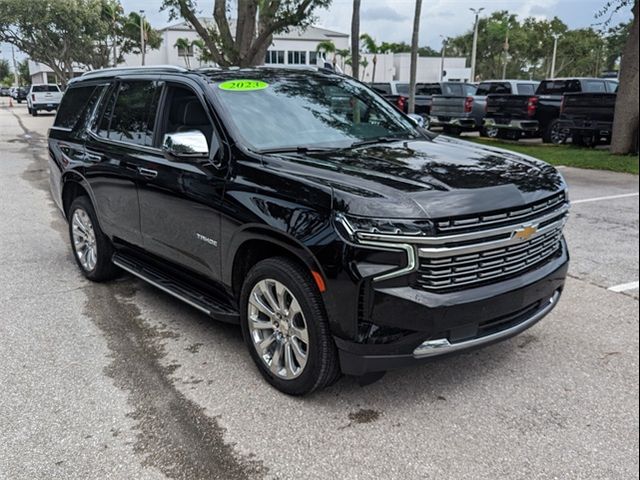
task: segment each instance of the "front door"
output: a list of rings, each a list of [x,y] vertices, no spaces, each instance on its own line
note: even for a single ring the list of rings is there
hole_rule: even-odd
[[[217,166],[207,158],[182,161],[177,159],[153,158],[145,162],[147,177],[141,179],[139,186],[139,196],[141,224],[144,246],[146,250],[215,280],[220,279],[220,209],[224,191],[226,170]],[[195,89],[185,85],[168,83],[159,127],[156,131],[161,141],[165,133],[192,131],[202,132],[211,144],[220,145],[210,113],[203,98],[197,94]]]

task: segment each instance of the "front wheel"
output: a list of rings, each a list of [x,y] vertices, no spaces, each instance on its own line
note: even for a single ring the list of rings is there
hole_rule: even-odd
[[[329,385],[338,378],[340,374],[336,348],[330,333],[327,316],[317,287],[308,272],[296,263],[286,258],[271,258],[258,263],[249,272],[243,285],[240,302],[243,335],[253,359],[263,377],[278,390],[291,395],[304,395]]]
[[[100,229],[94,209],[88,197],[82,196],[75,199],[69,208],[69,233],[74,257],[84,276],[93,281],[100,282],[110,280],[116,277],[120,271],[112,262],[113,248],[109,239]]]

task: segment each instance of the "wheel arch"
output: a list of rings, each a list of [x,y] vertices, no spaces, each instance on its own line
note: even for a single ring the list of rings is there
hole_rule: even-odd
[[[88,183],[84,177],[77,172],[73,171],[65,174],[62,179],[61,195],[62,207],[64,215],[68,220],[69,209],[73,201],[79,196],[83,195],[88,196],[95,209],[95,199]]]

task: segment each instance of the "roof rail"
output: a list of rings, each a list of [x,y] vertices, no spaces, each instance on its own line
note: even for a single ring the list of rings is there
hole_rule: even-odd
[[[150,71],[167,72],[189,72],[185,68],[173,65],[148,65],[146,66],[129,67],[129,66],[105,68],[86,72],[81,75],[82,78],[97,76],[109,76],[120,73],[143,71],[146,72]]]

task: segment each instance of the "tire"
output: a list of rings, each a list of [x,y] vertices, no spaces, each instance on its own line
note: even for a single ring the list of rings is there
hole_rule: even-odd
[[[27,110],[29,115],[33,114],[32,113],[31,106],[30,108],[27,104]]]
[[[337,349],[331,335],[324,305],[317,287],[308,271],[290,259],[281,256],[261,261],[250,270],[243,284],[240,299],[241,324],[244,338],[251,356],[263,377],[275,388],[288,395],[301,396],[330,385],[340,377]]]
[[[460,135],[462,131],[460,127],[452,126],[444,126],[443,129],[444,133],[449,135],[458,136]]]
[[[499,130],[498,128],[494,127],[481,127],[480,131],[480,135],[483,137],[492,138],[498,138]]]
[[[100,229],[95,212],[91,202],[87,196],[80,196],[73,201],[69,209],[68,222],[69,235],[73,256],[85,277],[95,282],[102,282],[114,279],[118,276],[119,270],[111,261],[114,252],[112,244],[105,234]]]
[[[599,140],[596,135],[572,135],[572,143],[575,145],[589,148],[593,148],[597,146],[599,142]]]
[[[31,113],[33,117],[37,117],[38,116],[38,112],[37,109],[33,109],[32,107],[31,112]]]
[[[543,135],[543,143],[551,143],[556,145],[560,145],[566,143],[569,133],[566,129],[561,128],[560,120],[556,119],[551,122],[545,129]]]

